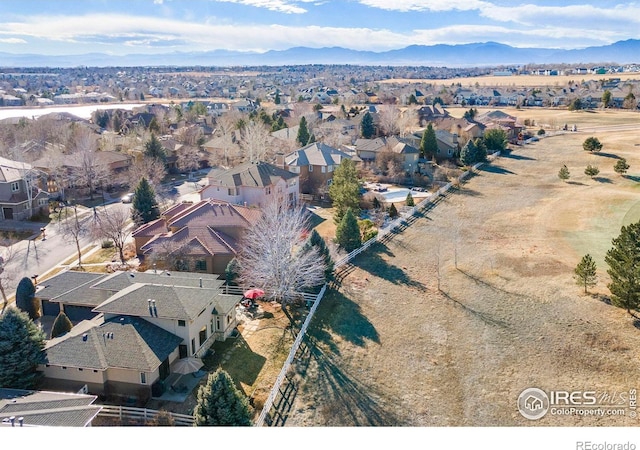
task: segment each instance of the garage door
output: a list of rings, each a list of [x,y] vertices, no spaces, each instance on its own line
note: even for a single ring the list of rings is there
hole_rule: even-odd
[[[65,305],[64,309],[67,316],[74,323],[79,321],[91,319],[98,314],[91,311],[92,307],[87,307],[71,305]]]
[[[60,311],[59,304],[57,303],[50,302],[47,300],[42,300],[42,305],[43,315],[46,316],[54,316],[54,317],[58,315]]]

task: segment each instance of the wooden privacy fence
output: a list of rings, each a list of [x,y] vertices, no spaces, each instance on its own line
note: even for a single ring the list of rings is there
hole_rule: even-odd
[[[97,415],[103,417],[117,418],[121,420],[125,419],[129,419],[142,422],[146,422],[154,419],[161,413],[166,413],[170,415],[178,426],[193,426],[194,422],[194,419],[192,415],[181,414],[142,408],[118,406],[106,405],[101,405],[102,409]]]
[[[311,321],[326,291],[327,285],[325,284],[318,295],[305,294],[305,300],[309,302],[313,300],[312,306],[296,338],[289,354],[263,407],[255,426],[264,426],[267,415],[271,413],[276,399],[281,392],[282,385],[293,362]],[[433,205],[453,187],[453,183],[449,182],[433,194],[427,197],[411,208],[402,212],[399,217],[392,221],[386,226],[380,229],[377,235],[364,243],[357,249],[335,262],[334,271],[348,263],[359,254],[367,249],[376,242],[381,241],[390,233],[394,232],[403,226],[408,226],[410,218],[419,212]],[[458,178],[458,182],[462,182],[485,163],[474,164],[470,170],[465,172]],[[488,157],[489,163],[500,156],[500,152],[496,152]]]

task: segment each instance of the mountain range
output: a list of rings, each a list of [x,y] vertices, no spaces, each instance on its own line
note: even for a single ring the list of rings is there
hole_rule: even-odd
[[[468,67],[534,64],[601,64],[606,63],[619,64],[640,63],[640,40],[631,39],[607,45],[568,50],[541,48],[519,48],[494,42],[448,45],[442,44],[429,46],[411,45],[401,49],[380,52],[352,50],[340,47],[311,48],[297,47],[279,51],[273,50],[262,53],[219,50],[204,52],[177,52],[158,54],[132,54],[121,56],[98,53],[52,56],[48,55],[0,53],[0,67],[75,67],[79,66],[98,67],[171,66],[272,66],[322,64],[388,66]]]

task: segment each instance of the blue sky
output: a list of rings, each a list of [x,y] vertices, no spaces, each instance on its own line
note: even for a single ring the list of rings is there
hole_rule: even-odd
[[[41,0],[0,0],[0,52],[58,55],[98,52],[119,55],[124,54],[205,51],[221,49],[251,51],[281,50],[297,46],[324,47],[338,46],[359,50],[383,51],[400,48],[413,44],[431,45],[494,41],[518,47],[580,48],[610,44],[620,40],[640,38],[640,3],[620,3],[608,0],[595,1],[519,0],[183,0],[81,0],[63,1]]]

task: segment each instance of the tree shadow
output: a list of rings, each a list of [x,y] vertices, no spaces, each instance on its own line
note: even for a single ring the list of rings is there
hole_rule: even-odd
[[[309,215],[309,226],[310,228],[314,228],[325,221],[327,220],[314,212],[312,211],[308,211]]]
[[[636,182],[640,182],[640,176],[628,175],[623,175],[623,177],[632,181]]]
[[[515,173],[509,170],[499,166],[491,165],[486,165],[486,164],[480,167],[480,171],[499,174],[507,175],[508,174],[516,175]]]
[[[518,160],[535,160],[537,159],[532,157],[516,154],[512,153],[514,152],[510,152],[505,154],[501,154],[501,157]]]
[[[380,257],[383,253],[393,258],[393,254],[384,243],[377,242],[369,248],[366,258],[355,258],[354,265],[371,274],[397,285],[404,285],[417,288],[421,290],[425,290],[425,286],[421,283],[411,279],[403,269],[392,264]]]
[[[617,155],[611,153],[601,152],[595,152],[592,154],[599,156],[605,157],[608,158],[619,159],[621,158]]]
[[[611,184],[614,182],[609,178],[607,177],[593,177],[593,180],[600,183]]]
[[[380,343],[378,332],[372,324],[362,313],[360,306],[337,290],[328,289],[310,325],[307,333],[311,338],[324,344],[335,354],[340,354],[339,349],[331,334],[332,333],[357,346],[364,347],[368,341]]]
[[[566,181],[566,184],[576,185],[585,186],[586,184],[581,182],[573,181]]]
[[[204,361],[209,370],[219,367],[226,371],[236,383],[242,382],[250,386],[254,384],[259,374],[266,362],[265,357],[252,351],[243,337],[240,335],[234,339],[228,339],[222,343],[215,343],[214,346],[216,351],[212,357],[207,357]],[[231,357],[225,359],[225,355],[231,355]]]

